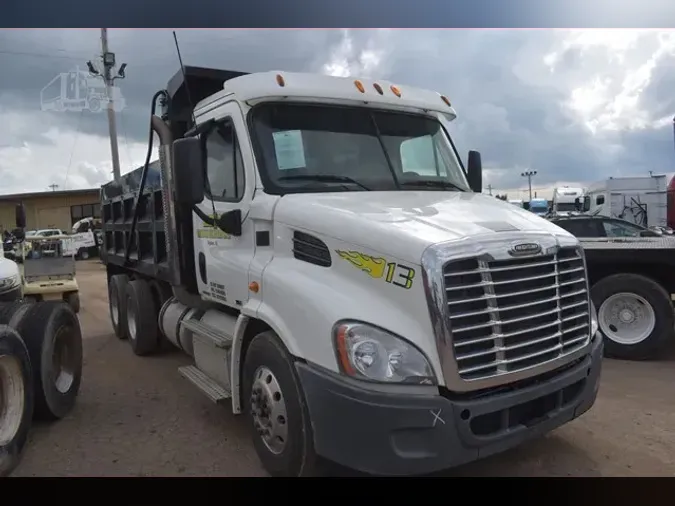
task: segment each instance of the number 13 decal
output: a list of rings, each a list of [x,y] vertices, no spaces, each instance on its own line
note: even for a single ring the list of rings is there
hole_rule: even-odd
[[[387,264],[386,271],[385,281],[406,289],[410,289],[412,286],[415,273],[415,269],[396,263],[392,262]]]

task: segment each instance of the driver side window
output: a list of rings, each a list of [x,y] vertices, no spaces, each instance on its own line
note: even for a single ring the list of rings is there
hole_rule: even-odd
[[[238,202],[243,198],[245,185],[243,160],[234,127],[229,121],[219,124],[206,135],[205,145],[207,159],[206,163],[207,181],[206,196],[215,201]]]
[[[407,172],[413,172],[423,176],[446,176],[447,173],[445,165],[431,134],[402,141],[400,147],[401,169],[404,174]]]

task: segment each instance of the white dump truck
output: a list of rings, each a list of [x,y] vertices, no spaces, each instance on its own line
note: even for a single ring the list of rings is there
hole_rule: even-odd
[[[498,452],[545,433],[581,415],[593,405],[598,389],[603,346],[589,294],[583,249],[572,235],[530,212],[482,194],[481,155],[471,151],[465,168],[443,123],[456,118],[449,99],[438,93],[383,81],[280,72],[248,74],[186,66],[153,99],[151,126],[160,141],[160,163],[150,164],[151,141],[145,165],[102,187],[102,259],[107,269],[111,318],[116,333],[140,356],[156,351],[164,338],[193,358],[193,364],[178,370],[214,403],[223,403],[248,420],[257,454],[270,475],[316,475],[324,458],[367,473],[390,475],[422,474],[455,466]],[[161,115],[154,115],[158,99],[164,106]]]

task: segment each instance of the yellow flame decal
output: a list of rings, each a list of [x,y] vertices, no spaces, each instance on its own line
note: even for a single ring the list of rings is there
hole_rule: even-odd
[[[349,262],[355,267],[361,270],[374,278],[381,278],[383,277],[386,265],[386,259],[379,257],[374,257],[355,251],[348,251],[336,250],[339,256]]]

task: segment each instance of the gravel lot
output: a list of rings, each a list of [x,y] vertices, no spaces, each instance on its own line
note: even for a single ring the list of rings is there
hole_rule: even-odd
[[[140,358],[133,355],[128,345],[114,337],[109,321],[104,268],[97,261],[77,262],[82,302],[81,321],[85,338],[85,360],[82,386],[76,409],[66,419],[50,424],[35,424],[21,464],[13,475],[22,476],[266,476],[256,457],[243,422],[224,409],[213,405],[176,372],[177,367],[190,361],[178,352],[168,352],[157,357]],[[659,362],[636,363],[606,360],[598,402],[587,414],[547,436],[506,453],[444,473],[453,476],[675,476],[675,356]],[[350,474],[336,469],[337,474]]]

